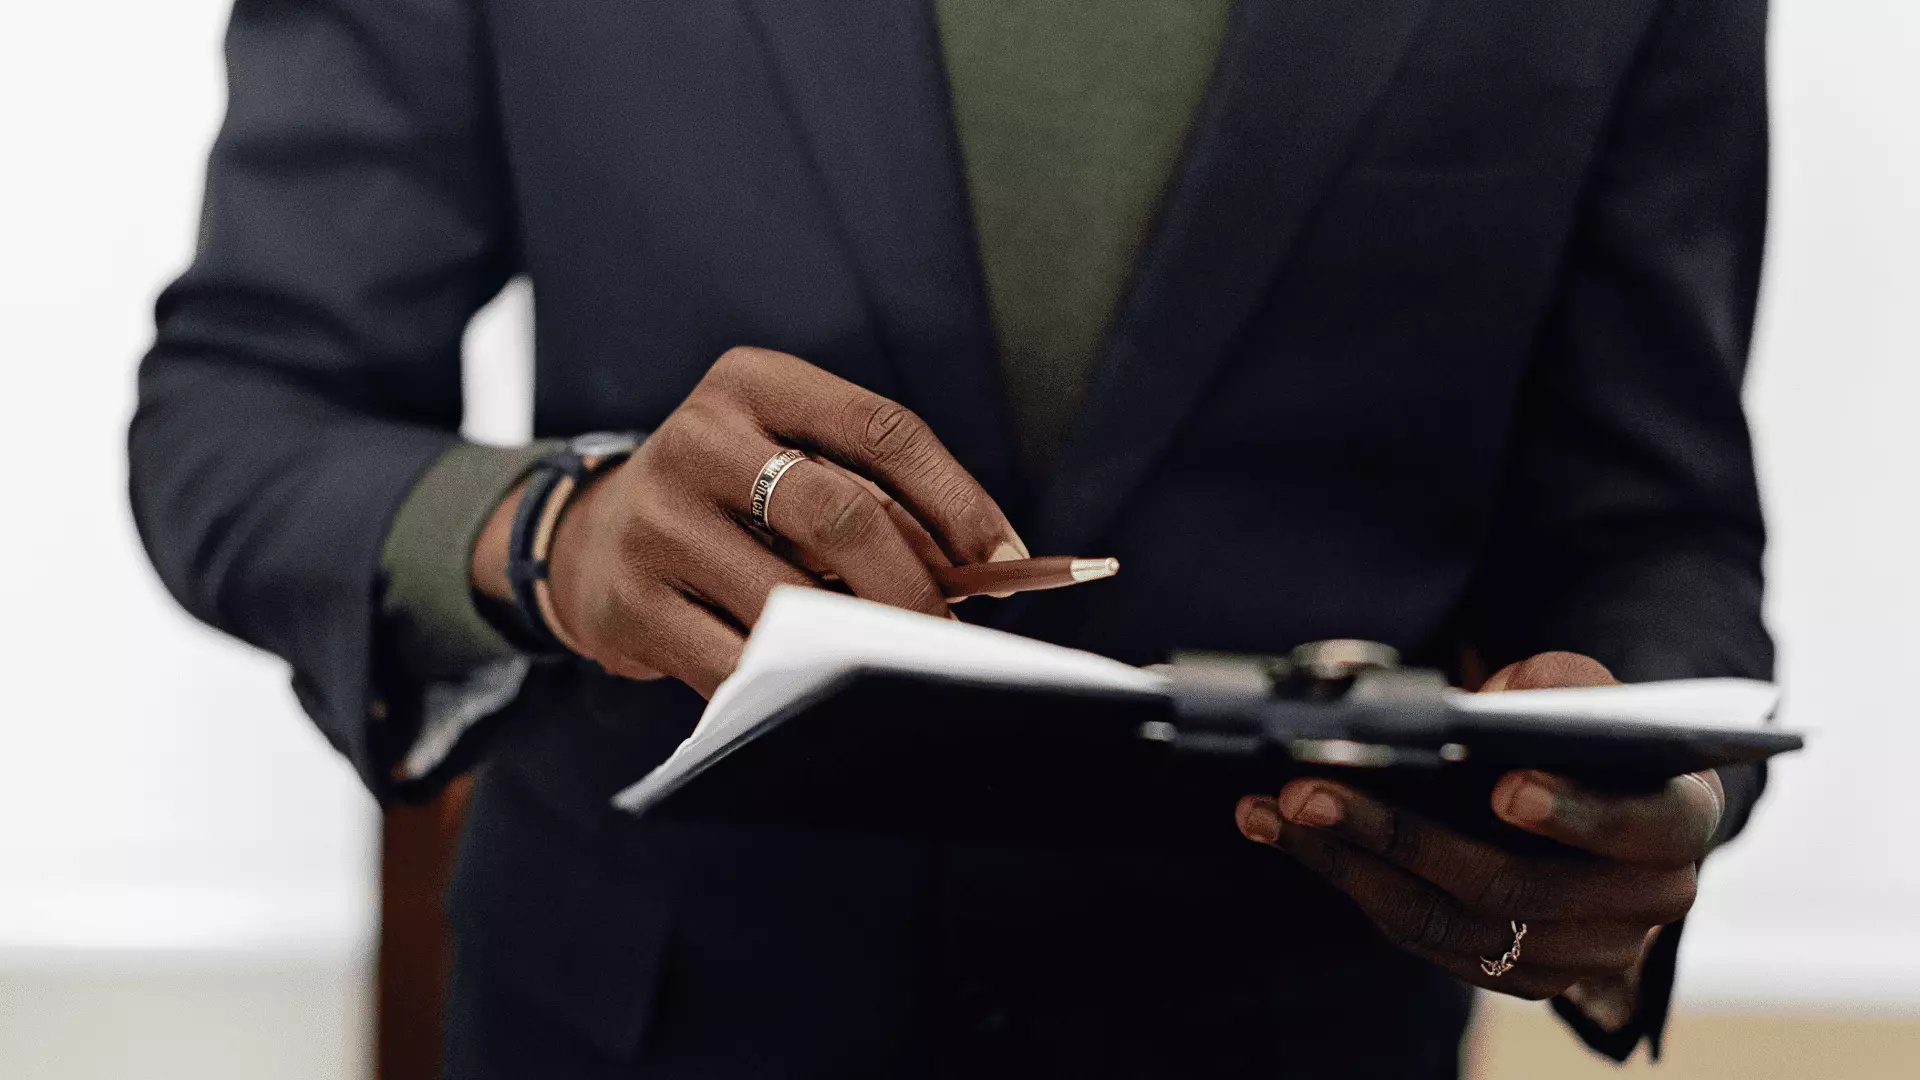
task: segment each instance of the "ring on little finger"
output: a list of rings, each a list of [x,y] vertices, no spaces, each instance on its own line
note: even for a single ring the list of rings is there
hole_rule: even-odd
[[[1513,942],[1504,954],[1497,959],[1480,958],[1480,965],[1483,972],[1489,977],[1498,978],[1511,971],[1520,958],[1522,942],[1527,933],[1527,924],[1519,921],[1511,921],[1510,926],[1514,934]]]

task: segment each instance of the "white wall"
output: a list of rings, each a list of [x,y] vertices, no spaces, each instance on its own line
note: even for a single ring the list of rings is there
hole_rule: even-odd
[[[1714,863],[1687,944],[1682,992],[1691,999],[1764,1003],[1778,998],[1920,1004],[1920,780],[1920,709],[1912,688],[1920,667],[1920,323],[1920,65],[1920,5],[1907,0],[1776,0],[1774,29],[1775,211],[1750,403],[1773,534],[1771,616],[1780,643],[1788,722],[1814,731],[1807,754],[1782,760],[1750,835]]]
[[[217,46],[226,11],[217,0],[166,3],[8,4],[0,16],[0,215],[0,325],[6,357],[0,401],[0,484],[13,499],[0,540],[9,622],[0,632],[0,958],[46,961],[45,951],[211,952],[238,958],[352,956],[370,941],[372,809],[294,706],[279,664],[200,628],[175,609],[140,556],[125,503],[124,424],[132,409],[132,367],[151,332],[149,305],[159,285],[182,265],[192,244],[203,156],[224,101]],[[50,528],[18,527],[53,509]]]
[[[279,664],[192,625],[159,590],[137,549],[124,504],[123,428],[152,295],[189,253],[202,157],[222,106],[217,46],[224,0],[6,5],[0,12],[0,483],[12,507],[58,508],[51,528],[22,530],[15,510],[0,533],[0,679],[0,965],[112,964],[158,956],[184,963],[254,963],[281,957],[358,964],[372,940],[374,816],[367,799],[293,706]],[[1751,396],[1775,538],[1773,607],[1794,723],[1816,729],[1810,753],[1784,762],[1750,837],[1714,865],[1689,940],[1682,993],[1695,1002],[1762,1004],[1821,1002],[1920,1008],[1920,802],[1909,795],[1920,736],[1906,688],[1920,652],[1920,573],[1912,557],[1920,521],[1920,367],[1908,316],[1920,290],[1920,7],[1909,0],[1778,0],[1775,42],[1779,164],[1775,227],[1761,344]],[[524,295],[471,337],[481,434],[509,441],[525,429]]]

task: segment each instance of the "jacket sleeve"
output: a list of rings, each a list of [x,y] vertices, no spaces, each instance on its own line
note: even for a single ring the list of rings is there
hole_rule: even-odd
[[[194,616],[287,660],[300,702],[378,796],[390,794],[389,766],[411,736],[406,710],[391,703],[376,645],[381,549],[392,517],[420,475],[458,440],[461,336],[472,314],[498,291],[515,267],[511,210],[498,151],[481,31],[466,0],[238,0],[227,38],[230,108],[209,162],[200,240],[193,264],[157,303],[157,339],[140,368],[138,406],[130,431],[130,494],[142,541],[167,588]]]
[[[1715,676],[1772,677],[1773,648],[1761,616],[1764,533],[1741,394],[1756,305],[1766,214],[1768,144],[1765,62],[1766,0],[1666,0],[1621,91],[1603,146],[1592,166],[1552,314],[1520,401],[1513,464],[1485,583],[1483,632],[1497,662],[1557,648],[1593,655],[1626,681]],[[1602,1051],[1622,1058],[1646,1035],[1657,1050],[1672,974],[1676,926],[1652,953],[1634,1026]],[[1724,833],[1738,832],[1760,791],[1765,773],[1741,768],[1723,772],[1730,799]]]

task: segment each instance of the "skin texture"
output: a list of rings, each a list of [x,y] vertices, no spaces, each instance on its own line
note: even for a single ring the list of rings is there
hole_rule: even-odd
[[[615,674],[638,679],[674,676],[709,697],[732,668],[774,585],[818,586],[831,574],[841,588],[867,599],[942,617],[952,617],[928,564],[966,564],[1028,557],[1027,549],[994,501],[912,411],[789,355],[745,347],[729,350],[635,454],[572,499],[555,535],[550,556],[555,632],[569,647]],[[495,511],[476,548],[472,576],[476,590],[500,600],[511,596],[505,575],[507,534],[520,495],[517,490]],[[767,507],[772,539],[747,526],[753,480],[770,457],[789,446],[810,454],[781,478]]]
[[[1531,1000],[1567,994],[1577,1000],[1614,1002],[1631,996],[1645,949],[1658,929],[1685,916],[1695,898],[1697,865],[1715,844],[1726,801],[1719,777],[1711,771],[1674,778],[1657,794],[1621,797],[1584,790],[1562,777],[1527,770],[1503,776],[1491,795],[1492,808],[1500,819],[1566,845],[1565,853],[1521,854],[1467,837],[1333,781],[1315,778],[1292,782],[1275,796],[1247,796],[1236,807],[1237,824],[1246,837],[1285,852],[1349,896],[1390,940],[1474,985]],[[1615,683],[1599,662],[1571,653],[1545,653],[1500,670],[1481,692]],[[1481,958],[1499,958],[1513,941],[1512,921],[1528,925],[1520,962],[1504,976],[1490,977],[1480,969]]]

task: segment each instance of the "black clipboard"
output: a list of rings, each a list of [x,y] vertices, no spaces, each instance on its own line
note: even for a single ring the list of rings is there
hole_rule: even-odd
[[[1610,790],[1646,789],[1682,773],[1759,761],[1803,746],[1800,735],[1777,729],[1686,728],[1633,722],[1467,713],[1449,708],[1437,674],[1413,670],[1369,673],[1330,697],[1288,698],[1261,684],[1212,677],[1183,678],[1177,663],[1168,693],[1087,693],[1000,686],[884,671],[854,671],[788,709],[708,763],[644,812],[664,818],[745,822],[958,840],[1195,850],[1241,848],[1231,811],[1242,794],[1277,792],[1289,779],[1308,774],[1333,776],[1473,833],[1517,839],[1518,835],[1491,815],[1487,798],[1499,776],[1515,768],[1544,768]]]

